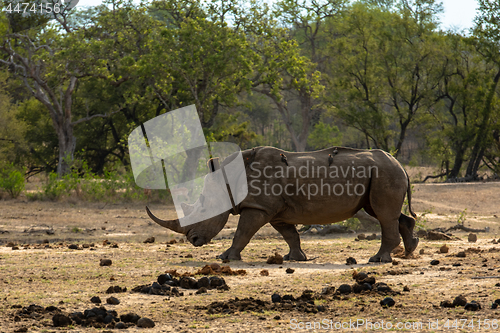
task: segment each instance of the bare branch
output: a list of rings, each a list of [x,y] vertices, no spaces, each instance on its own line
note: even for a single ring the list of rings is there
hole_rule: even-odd
[[[106,118],[111,116],[123,110],[123,108],[121,108],[109,114],[98,114],[90,116],[85,117],[71,123],[72,125],[73,126],[90,120],[94,118],[100,117],[101,118]]]

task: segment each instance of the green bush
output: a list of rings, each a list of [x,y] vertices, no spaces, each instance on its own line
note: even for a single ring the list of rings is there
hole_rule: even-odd
[[[7,166],[1,169],[0,174],[0,189],[1,189],[9,193],[12,198],[17,198],[25,188],[24,170],[21,171],[18,169],[12,164],[7,164]]]

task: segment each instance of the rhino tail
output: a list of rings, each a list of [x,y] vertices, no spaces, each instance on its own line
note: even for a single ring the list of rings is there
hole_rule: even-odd
[[[417,215],[413,212],[411,204],[411,188],[410,179],[406,171],[407,170],[404,170],[407,177],[408,186],[407,190],[408,204],[408,208],[411,215],[415,218],[417,218]]]

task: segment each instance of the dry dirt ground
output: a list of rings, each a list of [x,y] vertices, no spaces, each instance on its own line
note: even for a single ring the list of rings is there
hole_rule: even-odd
[[[500,244],[491,241],[500,237],[500,182],[469,184],[415,184],[413,198],[414,210],[420,215],[424,213],[425,226],[429,228],[453,226],[466,208],[465,226],[476,228],[490,227],[490,233],[478,233],[478,242],[470,243],[466,232],[454,232],[455,241],[421,241],[413,257],[409,258],[393,255],[396,263],[368,264],[368,260],[378,249],[381,240],[355,241],[356,234],[301,236],[304,251],[311,260],[306,262],[286,262],[274,265],[265,262],[275,251],[283,255],[289,251],[287,245],[271,227],[262,228],[242,253],[243,260],[223,264],[214,257],[229,247],[238,217],[231,217],[226,227],[211,243],[200,248],[180,242],[183,238],[150,222],[144,210],[144,204],[83,203],[72,200],[61,202],[29,202],[25,199],[0,201],[0,332],[93,332],[120,331],[110,327],[84,327],[75,323],[64,327],[54,327],[52,318],[56,313],[69,314],[100,306],[90,302],[91,297],[99,295],[106,310],[115,310],[118,315],[132,312],[155,321],[155,328],[142,328],[132,325],[126,331],[171,332],[253,332],[257,330],[270,331],[325,331],[380,331],[385,330],[413,332],[417,331],[436,332],[497,331],[500,325],[500,310],[490,308],[496,299],[500,299]],[[207,293],[197,294],[195,289],[178,289],[184,296],[167,296],[143,294],[131,291],[134,287],[152,283],[167,270],[192,273],[213,262],[236,270],[246,270],[246,275],[223,276],[230,290],[209,289]],[[353,271],[367,273],[379,283],[385,283],[392,290],[342,294],[322,294],[323,288],[345,284],[354,285]],[[482,305],[479,311],[464,310],[464,306],[449,308],[440,306],[442,301],[454,299],[459,294]],[[156,204],[151,206],[155,213],[163,218],[173,217],[174,212],[169,207]],[[271,303],[273,293],[303,298],[293,301]],[[105,294],[110,286],[127,287],[126,293]],[[396,305],[384,309],[379,302],[386,297],[392,297]],[[105,304],[109,296],[119,298],[119,305]],[[112,259],[112,266],[99,266],[102,258]],[[345,262],[348,257],[355,257],[357,264],[349,266]],[[446,243],[449,253],[440,253],[439,248]],[[155,236],[155,243],[143,243],[144,239]],[[465,257],[456,257],[460,251],[465,251]],[[438,260],[440,264],[430,265],[431,260]],[[268,270],[268,276],[261,275],[261,270]],[[45,308],[28,307],[31,303]],[[173,239],[179,241],[174,244],[166,244]],[[77,245],[78,249],[67,248],[72,244]],[[43,230],[50,230],[54,232],[50,236]],[[287,273],[287,268],[293,269],[294,273]],[[250,296],[253,300],[241,301]],[[359,327],[348,325],[358,323]]]

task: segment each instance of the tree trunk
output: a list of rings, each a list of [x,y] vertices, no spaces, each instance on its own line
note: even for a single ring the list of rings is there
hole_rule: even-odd
[[[488,134],[488,129],[490,125],[490,118],[492,110],[492,104],[495,94],[498,83],[500,79],[500,70],[498,70],[494,78],[487,96],[482,112],[482,121],[477,131],[476,138],[466,173],[466,177],[472,177],[473,179],[477,178],[477,172],[484,153],[485,145]]]
[[[455,148],[455,157],[453,167],[447,176],[447,179],[457,178],[464,160],[464,151],[465,149],[461,146]]]

